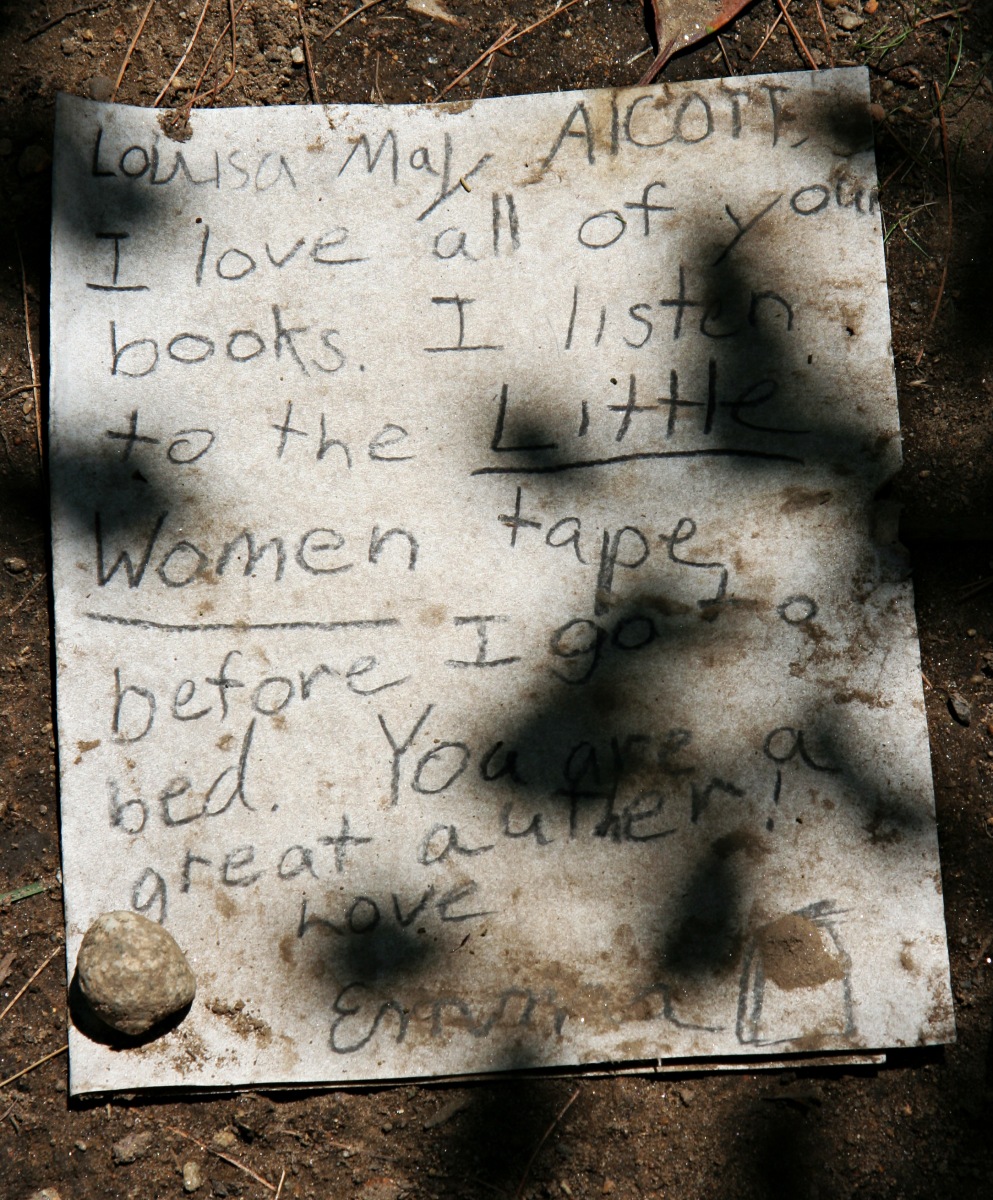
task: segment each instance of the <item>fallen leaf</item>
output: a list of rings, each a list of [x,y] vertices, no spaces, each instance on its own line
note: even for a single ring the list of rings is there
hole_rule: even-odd
[[[451,13],[437,0],[406,0],[406,7],[415,12],[456,26],[460,26],[464,23]]]
[[[644,84],[652,81],[672,56],[719,30],[745,8],[751,0],[651,0],[659,54],[640,82]]]

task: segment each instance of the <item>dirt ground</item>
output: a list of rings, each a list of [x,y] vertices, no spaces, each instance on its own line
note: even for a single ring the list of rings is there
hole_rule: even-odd
[[[0,1197],[24,1200],[39,1188],[65,1199],[181,1196],[186,1178],[200,1196],[261,1198],[284,1197],[633,1197],[977,1197],[993,1195],[988,1123],[993,1115],[993,619],[993,542],[986,541],[993,494],[991,399],[993,395],[993,173],[993,5],[952,0],[821,0],[793,0],[788,7],[802,45],[783,22],[759,48],[779,9],[775,0],[758,0],[721,33],[670,63],[663,78],[683,79],[865,62],[871,76],[906,467],[894,484],[914,565],[959,1039],[952,1047],[891,1054],[885,1067],[647,1078],[525,1079],[496,1084],[186,1098],[117,1096],[108,1103],[67,1103],[65,1054],[66,1011],[53,710],[46,481],[37,438],[44,444],[45,387],[36,405],[31,375],[46,379],[51,136],[56,91],[109,99],[146,5],[110,0],[77,7],[72,0],[4,0],[0,6],[0,346],[0,895],[38,883],[34,893],[0,902],[0,1011],[50,954],[55,956],[0,1025],[0,1081],[55,1052],[54,1057],[0,1090]],[[283,0],[214,1],[196,43],[163,101],[241,105],[428,100],[478,58],[512,20],[522,27],[555,8],[554,0],[443,0],[450,22],[426,13],[431,4],[384,0],[324,40],[357,0],[298,6]],[[634,84],[651,61],[650,24],[641,0],[581,0],[472,72],[450,98]],[[116,95],[123,102],[151,106],[179,62],[201,12],[198,0],[156,0]],[[238,61],[231,79],[231,36],[223,32],[234,10]],[[969,706],[952,714],[951,691]],[[197,81],[216,40],[215,60]]]

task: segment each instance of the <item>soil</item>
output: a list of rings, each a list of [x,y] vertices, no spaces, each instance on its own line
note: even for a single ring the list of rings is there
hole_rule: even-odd
[[[993,544],[986,541],[993,487],[991,464],[993,151],[993,11],[979,0],[822,1],[823,30],[815,0],[793,0],[788,12],[817,65],[867,63],[871,71],[905,461],[894,488],[914,566],[959,1039],[952,1047],[892,1053],[884,1066],[647,1078],[519,1079],[502,1083],[203,1097],[116,1096],[108,1103],[68,1103],[63,1053],[0,1089],[0,1195],[23,1200],[40,1188],[65,1200],[180,1196],[195,1184],[198,1196],[270,1197],[281,1180],[283,1197],[640,1197],[979,1197],[993,1194],[990,1154],[993,909]],[[38,883],[40,890],[0,904],[0,1007],[52,953],[54,958],[0,1024],[0,1080],[63,1046],[67,1019],[59,867],[45,477],[38,442],[46,418],[44,388],[36,406],[25,318],[40,380],[46,373],[50,161],[54,97],[57,90],[108,99],[145,7],[117,0],[79,7],[70,0],[6,0],[0,7],[0,396],[0,593],[3,615],[0,649],[0,894]],[[395,0],[374,4],[327,42],[324,36],[352,5],[341,0],[303,8],[314,79],[302,62],[301,14],[284,0],[246,0],[237,12],[237,69],[229,85],[228,6],[217,2],[165,102],[188,103],[210,47],[221,40],[199,90],[210,104],[309,103],[314,97],[341,102],[424,102],[473,62],[512,20],[522,26],[551,10],[553,0],[442,0],[451,23]],[[451,98],[634,84],[651,61],[649,23],[641,0],[583,0],[475,70]],[[668,64],[664,79],[803,69],[809,64],[785,23],[759,48],[778,10],[774,0],[758,0],[724,30]],[[116,94],[122,102],[151,105],[182,56],[201,9],[178,0],[157,0]],[[826,949],[803,945],[803,930],[778,931],[794,970],[834,969]]]

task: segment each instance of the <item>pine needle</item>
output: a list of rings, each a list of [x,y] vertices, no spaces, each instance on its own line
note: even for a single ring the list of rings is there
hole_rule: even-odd
[[[62,951],[61,945],[41,964],[17,993],[14,997],[0,1013],[0,1022],[15,1005],[21,997],[44,970]]]
[[[5,1079],[0,1082],[0,1089],[4,1088],[48,1061],[67,1051],[68,1049],[68,1043],[64,1045],[44,1056],[33,1063]]]

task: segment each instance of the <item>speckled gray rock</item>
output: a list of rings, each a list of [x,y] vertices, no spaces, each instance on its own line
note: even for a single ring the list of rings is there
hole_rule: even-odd
[[[145,1130],[130,1133],[112,1145],[111,1151],[112,1159],[115,1165],[129,1165],[147,1156],[153,1147],[155,1136],[151,1131]]]
[[[191,1160],[185,1163],[183,1167],[183,1187],[185,1192],[192,1193],[198,1190],[204,1182],[202,1170],[198,1162]]]
[[[81,992],[97,1015],[109,1026],[128,1035],[138,1035],[188,1005],[196,994],[196,981],[183,953],[171,935],[159,925],[137,914],[125,911],[116,911],[102,914],[90,927],[83,939],[77,959],[77,970]]]

